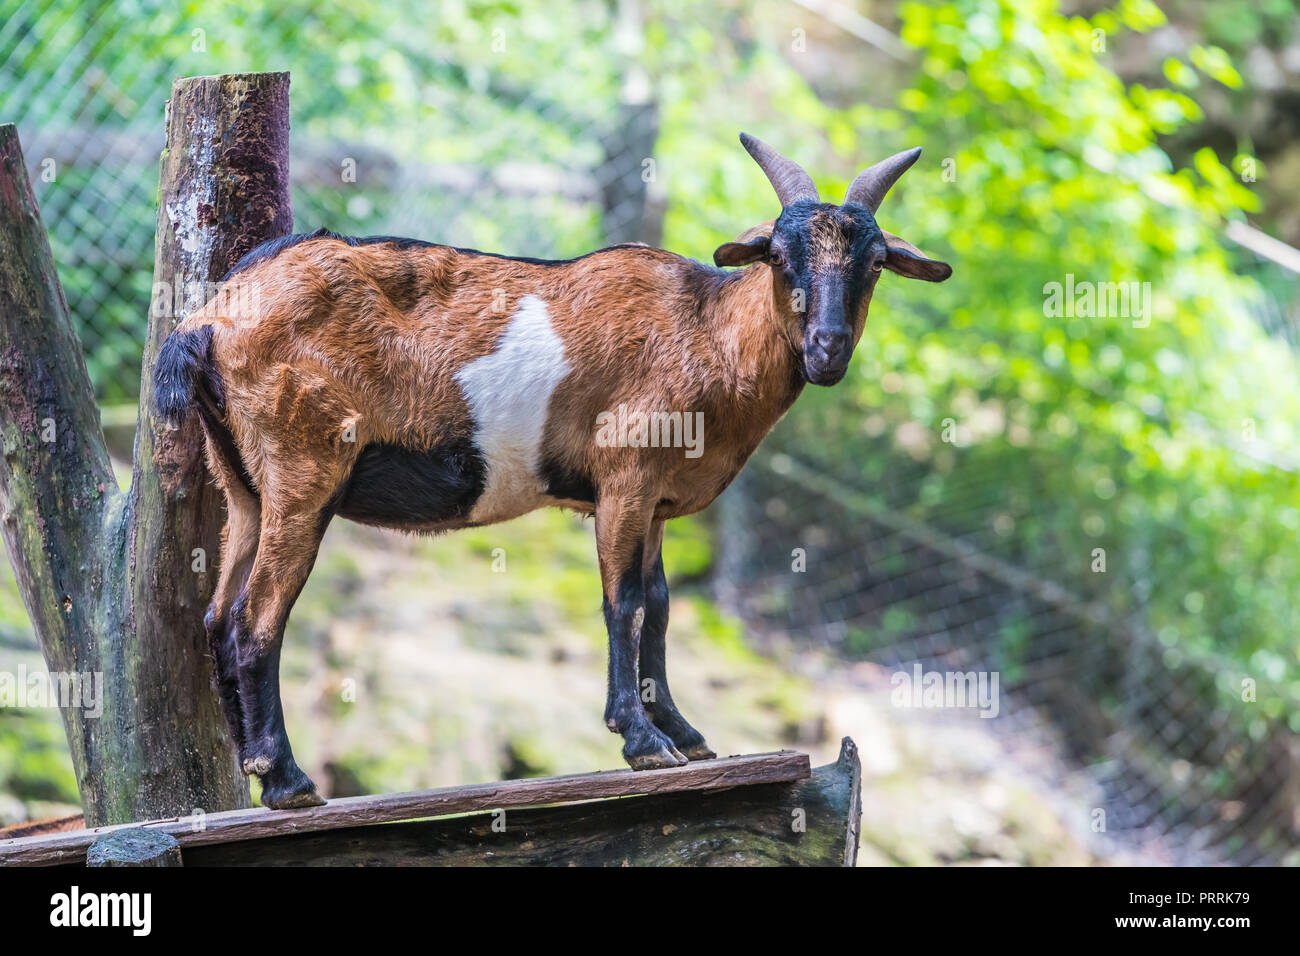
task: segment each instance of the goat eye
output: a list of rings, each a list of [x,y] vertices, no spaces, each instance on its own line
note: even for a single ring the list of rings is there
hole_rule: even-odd
[[[877,273],[881,272],[884,264],[884,259],[876,259],[871,264],[870,268],[872,272]]]

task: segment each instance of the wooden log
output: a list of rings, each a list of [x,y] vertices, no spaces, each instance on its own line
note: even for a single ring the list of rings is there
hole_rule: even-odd
[[[178,430],[154,417],[152,368],[164,338],[192,311],[202,306],[230,267],[256,244],[292,232],[288,135],[289,73],[254,73],[176,79],[167,108],[167,139],[160,163],[160,192],[152,301],[144,352],[133,478],[126,510],[134,521],[125,538],[137,570],[128,581],[132,622],[119,684],[141,712],[111,731],[131,738],[134,762],[124,768],[107,768],[137,790],[129,792],[113,780],[105,784],[120,800],[108,813],[85,812],[91,825],[251,806],[251,797],[213,687],[214,669],[202,620],[215,585],[224,499],[203,465],[203,434],[196,415]],[[198,295],[177,295],[194,288]]]
[[[49,670],[70,684],[77,674],[86,707],[61,707],[87,823],[94,826],[251,805],[216,698],[202,618],[215,578],[221,503],[201,464],[201,436],[194,423],[173,432],[154,420],[150,406],[152,365],[162,340],[187,309],[202,303],[202,293],[176,311],[174,290],[217,279],[251,246],[290,231],[287,135],[287,73],[193,78],[176,82],[169,110],[166,151],[162,157],[155,285],[170,292],[150,311],[132,486],[127,495],[117,493],[79,343],[73,330],[13,127],[0,125],[0,530]]]
[[[102,581],[113,577],[112,562],[101,551],[101,528],[113,513],[117,487],[99,427],[94,396],[26,170],[16,127],[0,125],[0,528],[31,622],[40,640],[47,666],[51,672],[75,673],[94,670],[94,641],[103,612]],[[65,707],[61,710],[74,762],[81,778],[95,748],[81,713]]]
[[[198,846],[239,841],[257,841],[284,836],[447,815],[616,798],[780,784],[809,778],[809,757],[800,753],[786,751],[694,762],[685,766],[652,771],[620,770],[542,778],[532,778],[421,791],[335,799],[320,807],[280,811],[257,808],[208,814],[200,818],[171,818],[137,825],[174,836],[186,852]],[[80,861],[91,843],[104,835],[127,827],[107,827],[0,841],[0,865],[54,865]]]
[[[86,862],[88,867],[173,867],[182,865],[181,847],[175,838],[159,830],[140,827],[128,827],[102,835],[92,843],[86,854]]]
[[[348,866],[855,866],[860,814],[860,769],[855,745],[845,737],[838,762],[817,768],[804,780],[699,792],[664,793],[633,798],[415,822],[186,847],[182,852],[187,866],[287,865]]]

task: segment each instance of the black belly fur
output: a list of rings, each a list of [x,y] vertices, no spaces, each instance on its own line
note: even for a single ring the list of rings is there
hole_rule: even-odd
[[[371,443],[362,450],[332,513],[361,523],[399,528],[432,529],[442,526],[454,527],[465,523],[485,488],[487,465],[472,439],[443,442],[428,449],[412,449],[388,443]],[[553,499],[595,504],[596,489],[588,476],[567,471],[548,460],[540,469],[545,493]]]
[[[487,467],[473,440],[465,439],[438,444],[428,449],[419,450],[386,443],[372,443],[363,449],[342,492],[336,511],[339,516],[364,523],[392,526],[428,526],[461,521],[467,517],[484,490]]]

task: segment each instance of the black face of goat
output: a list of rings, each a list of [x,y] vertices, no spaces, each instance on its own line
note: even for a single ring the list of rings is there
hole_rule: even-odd
[[[734,267],[764,260],[771,268],[778,298],[788,300],[790,310],[801,318],[803,378],[814,385],[834,385],[844,378],[852,353],[865,327],[867,309],[876,281],[884,269],[927,281],[942,281],[952,275],[948,264],[927,258],[919,250],[880,229],[873,213],[891,185],[919,157],[919,149],[899,154],[863,172],[852,185],[843,205],[821,203],[810,178],[803,170],[762,143],[742,133],[742,141],[770,178],[784,207],[775,222],[749,231],[734,242],[725,244],[715,252],[715,264]]]

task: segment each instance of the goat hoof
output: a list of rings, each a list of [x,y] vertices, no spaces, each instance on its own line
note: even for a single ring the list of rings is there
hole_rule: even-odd
[[[665,713],[660,713],[652,717],[657,728],[670,738],[675,749],[691,760],[715,759],[716,753],[707,745],[701,733],[688,724],[674,709]]]
[[[682,748],[681,752],[691,761],[714,759],[717,755],[707,744],[702,741],[698,744]]]
[[[689,760],[674,748],[670,748],[651,754],[645,754],[625,757],[631,768],[638,771],[643,770],[662,769],[686,765]]]
[[[625,744],[623,755],[630,767],[635,770],[660,769],[685,765],[689,760],[672,743],[664,734],[652,728],[650,733],[639,735]]]
[[[307,791],[282,795],[275,795],[268,797],[267,791],[263,790],[261,801],[264,807],[279,810],[298,809],[324,805],[326,801],[317,794],[314,785]]]
[[[271,770],[266,773],[259,773],[262,785],[261,802],[264,807],[278,810],[303,808],[324,805],[326,801],[318,795],[314,782],[290,759],[285,767]]]
[[[676,748],[690,760],[703,760],[716,758],[716,754],[708,745],[700,733],[687,725],[683,732],[670,734]]]

